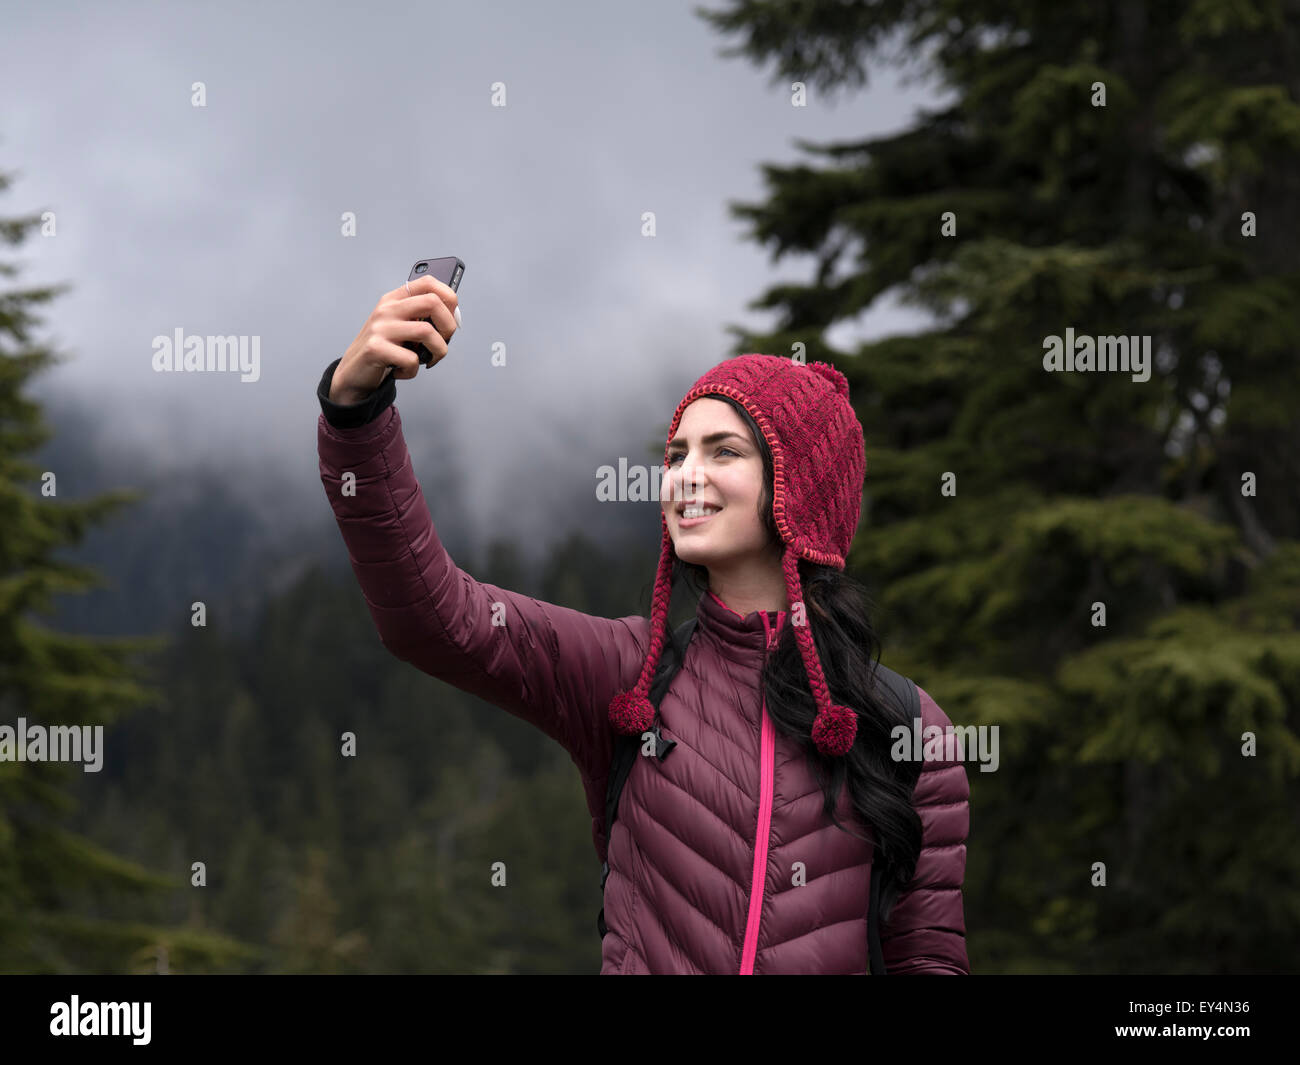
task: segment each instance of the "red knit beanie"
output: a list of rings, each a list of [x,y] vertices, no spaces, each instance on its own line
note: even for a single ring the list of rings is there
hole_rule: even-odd
[[[864,432],[850,403],[847,378],[825,362],[804,364],[786,358],[763,354],[745,354],[726,360],[704,374],[680,401],[670,425],[665,446],[665,469],[669,464],[667,441],[672,441],[686,406],[702,396],[722,395],[738,401],[756,421],[772,453],[774,472],[772,515],[785,548],[782,561],[791,609],[804,600],[797,564],[800,557],[841,570],[858,523],[865,472]],[[645,663],[634,688],[617,693],[609,705],[610,724],[622,735],[639,735],[651,728],[656,713],[647,696],[666,637],[672,566],[676,556],[665,514],[661,512],[662,547],[652,598],[650,641]],[[795,625],[795,634],[818,710],[811,736],[824,755],[839,756],[849,752],[857,734],[857,716],[854,709],[831,702],[805,610],[802,624]]]

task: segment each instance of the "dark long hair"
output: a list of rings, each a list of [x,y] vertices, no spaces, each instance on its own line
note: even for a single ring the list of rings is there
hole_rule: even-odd
[[[922,825],[910,801],[921,769],[917,762],[891,759],[892,730],[901,724],[911,731],[912,723],[904,711],[879,695],[874,675],[881,647],[870,618],[871,601],[863,584],[841,571],[800,558],[798,570],[807,608],[806,615],[833,702],[851,707],[859,713],[856,741],[843,758],[827,758],[818,751],[810,736],[817,709],[792,627],[784,624],[774,653],[768,657],[763,677],[767,711],[776,729],[802,745],[824,793],[824,811],[833,824],[859,838],[867,838],[839,821],[834,813],[841,791],[847,782],[854,814],[860,822],[874,826],[877,844],[872,875],[881,875],[881,922],[886,920],[900,891],[912,880],[922,844]],[[758,511],[773,543],[782,543],[772,512],[774,467],[771,449],[755,421],[739,402],[718,393],[709,397],[728,403],[747,424],[762,455],[764,480]],[[703,595],[708,587],[708,568],[676,558],[673,565],[672,587],[683,581]]]

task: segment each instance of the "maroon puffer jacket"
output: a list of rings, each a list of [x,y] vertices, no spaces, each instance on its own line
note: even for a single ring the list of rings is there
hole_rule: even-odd
[[[775,730],[763,703],[760,676],[764,658],[786,617],[782,611],[737,614],[706,592],[684,663],[660,705],[663,734],[678,743],[666,761],[637,757],[626,785],[610,842],[601,974],[865,974],[868,969],[866,921],[873,847],[834,827],[822,813],[823,794],[800,748]],[[477,581],[455,565],[438,538],[410,460],[397,410],[391,406],[369,425],[339,430],[318,417],[319,472],[381,640],[392,653],[422,670],[533,724],[566,748],[582,775],[599,859],[607,858],[601,827],[614,738],[606,712],[612,696],[636,682],[650,639],[648,617],[599,618]],[[926,762],[912,799],[923,824],[923,847],[913,881],[880,929],[889,974],[968,974],[962,895],[969,813],[967,774],[962,763]],[[922,727],[951,724],[941,708],[922,690]],[[845,788],[836,813],[843,823],[857,823]]]

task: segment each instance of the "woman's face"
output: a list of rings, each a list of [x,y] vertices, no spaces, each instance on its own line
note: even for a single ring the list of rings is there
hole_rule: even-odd
[[[742,418],[727,402],[702,396],[686,407],[668,451],[668,464],[659,492],[676,555],[684,561],[717,570],[733,571],[751,561],[759,561],[770,548],[770,536],[757,511],[763,484],[763,461],[755,439]],[[704,521],[692,521],[682,516],[684,507],[699,503],[720,508]]]

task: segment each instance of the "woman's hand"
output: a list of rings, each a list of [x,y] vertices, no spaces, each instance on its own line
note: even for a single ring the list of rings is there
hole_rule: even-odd
[[[447,342],[460,326],[457,294],[445,283],[425,275],[383,295],[335,369],[329,395],[331,402],[347,405],[359,402],[380,386],[391,371],[397,378],[407,379],[415,377],[424,359],[431,368],[448,353]],[[419,341],[426,351],[419,354],[401,346],[404,341]]]

